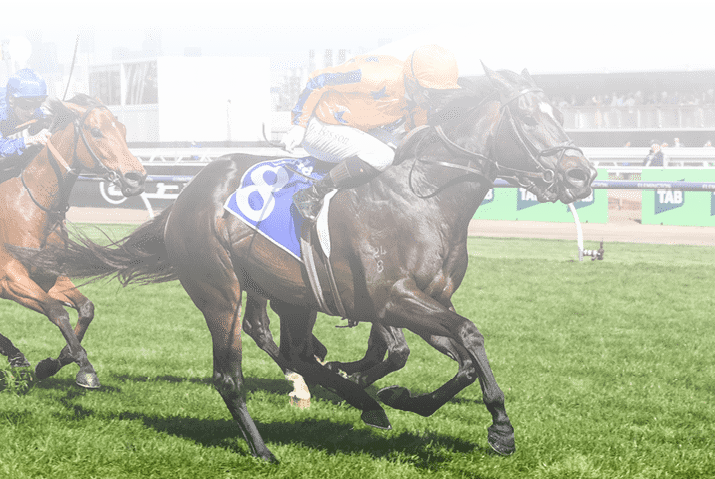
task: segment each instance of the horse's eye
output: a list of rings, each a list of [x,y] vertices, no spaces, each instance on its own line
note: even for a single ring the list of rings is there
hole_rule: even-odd
[[[103,135],[102,134],[101,130],[98,128],[93,128],[90,130],[93,137],[98,138],[102,138]]]

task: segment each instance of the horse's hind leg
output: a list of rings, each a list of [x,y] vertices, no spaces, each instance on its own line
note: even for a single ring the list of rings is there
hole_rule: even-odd
[[[243,317],[243,331],[251,337],[261,349],[267,353],[276,362],[279,354],[279,349],[273,338],[270,328],[270,320],[267,314],[267,300],[249,293],[248,292],[246,300],[246,305]]]
[[[361,417],[366,424],[383,429],[391,429],[391,425],[382,407],[359,386],[318,363],[315,356],[312,345],[312,330],[317,316],[316,312],[285,303],[279,303],[272,301],[271,306],[280,317],[281,342],[280,347],[279,366],[295,371],[303,376],[308,383],[316,383],[334,392],[351,405],[363,411]]]
[[[360,360],[348,363],[336,362],[331,362],[325,365],[333,371],[341,370],[346,373],[351,379],[364,388],[392,372],[402,369],[406,363],[410,352],[402,330],[397,328],[383,326],[373,322],[368,342],[368,348],[364,357]],[[386,359],[384,354],[388,355]]]
[[[59,328],[67,344],[71,356],[80,369],[76,377],[76,384],[86,388],[96,388],[100,386],[96,373],[70,324],[69,316],[62,303],[51,297],[38,285],[28,277],[21,274],[16,274],[11,281],[5,282],[1,297],[12,300],[28,308],[46,315],[49,320]],[[35,370],[38,379],[45,379],[48,375],[40,362]],[[56,365],[51,365],[50,370],[54,371]]]
[[[54,285],[48,293],[52,297],[78,311],[78,319],[74,329],[74,332],[80,344],[88,328],[94,317],[94,304],[76,288],[74,284],[66,277],[59,277]],[[69,347],[65,345],[57,359],[58,370],[74,361],[69,352]]]
[[[184,272],[180,277],[180,281],[196,306],[202,311],[212,337],[213,349],[213,383],[238,425],[252,455],[270,462],[277,462],[276,458],[267,447],[247,409],[244,378],[242,372],[242,345],[240,315],[241,289],[237,278],[230,266],[230,259],[223,257],[224,251],[220,252],[221,258],[213,262],[209,260],[201,264],[183,264]]]
[[[267,300],[263,298],[247,292],[246,305],[243,322],[243,331],[251,337],[261,349],[267,353],[274,361],[278,362],[279,349],[270,330],[270,320],[267,313]],[[324,360],[327,354],[327,348],[314,336],[312,337],[314,353],[319,360]]]
[[[0,354],[6,356],[11,367],[15,368],[20,367],[30,367],[31,365],[20,350],[10,341],[11,340],[0,333]]]

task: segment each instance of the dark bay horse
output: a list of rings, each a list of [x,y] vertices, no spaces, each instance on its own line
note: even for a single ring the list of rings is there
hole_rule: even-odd
[[[81,368],[76,377],[77,384],[87,388],[99,387],[97,376],[80,343],[94,315],[94,307],[91,301],[79,292],[66,276],[30,271],[7,251],[8,245],[41,248],[51,245],[63,246],[64,236],[64,215],[68,208],[69,195],[81,171],[86,170],[96,173],[117,184],[126,197],[142,193],[146,172],[138,159],[131,154],[127,146],[125,128],[104,105],[85,95],[77,95],[66,103],[52,98],[49,103],[52,136],[45,147],[15,176],[0,184],[0,298],[9,299],[45,315],[60,329],[67,343],[56,360],[48,358],[37,365],[36,374],[39,379],[55,374],[60,368],[74,361]],[[7,337],[0,335],[0,353],[7,356],[11,366],[29,366],[29,362]],[[64,304],[78,310],[78,321],[73,331]]]
[[[489,366],[482,335],[472,321],[456,313],[451,298],[466,274],[468,224],[498,175],[533,192],[542,201],[570,202],[588,196],[597,171],[562,131],[560,113],[552,107],[527,73],[494,72],[485,67],[486,77],[471,89],[464,89],[435,116],[435,123],[414,133],[398,150],[396,164],[366,185],[336,193],[330,208],[331,261],[343,305],[350,320],[373,323],[378,331],[411,330],[459,363],[457,374],[434,392],[413,397],[405,388],[389,387],[377,394],[389,406],[429,415],[478,378],[492,423],[488,430],[488,444],[501,455],[515,452],[514,431],[505,409],[504,397]],[[266,158],[237,153],[210,163],[187,185],[173,205],[113,246],[103,247],[84,239],[67,242],[67,248],[38,251],[12,249],[26,264],[75,277],[118,277],[122,283],[179,280],[197,307],[202,311],[213,339],[213,382],[236,421],[254,456],[275,462],[247,410],[242,372],[240,305],[243,291],[248,295],[245,319],[256,338],[268,299],[280,318],[281,347],[273,356],[281,367],[301,374],[308,382],[330,389],[362,412],[363,421],[376,427],[391,428],[384,410],[363,388],[316,362],[312,331],[319,307],[301,263],[222,208],[226,199],[237,189],[247,169]]]

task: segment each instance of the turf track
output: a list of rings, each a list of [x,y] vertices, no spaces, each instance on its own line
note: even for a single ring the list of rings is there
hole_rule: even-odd
[[[486,337],[486,346],[495,375],[506,395],[507,408],[516,429],[517,453],[509,458],[492,456],[486,443],[486,427],[491,423],[477,386],[469,387],[429,419],[386,408],[395,430],[383,433],[361,425],[358,412],[316,387],[311,408],[303,411],[288,406],[290,387],[272,361],[247,338],[244,346],[249,408],[270,448],[282,462],[277,468],[259,464],[247,454],[247,448],[218,394],[212,389],[210,336],[201,316],[177,283],[122,289],[116,283],[88,285],[82,289],[97,305],[97,316],[84,342],[104,388],[87,392],[73,385],[76,369],[73,365],[24,393],[8,389],[0,391],[0,477],[146,478],[273,477],[357,477],[594,478],[715,477],[715,322],[712,318],[715,283],[715,253],[709,247],[610,244],[605,262],[573,262],[575,241],[469,238],[470,268],[454,300],[457,310],[474,321]],[[0,329],[34,362],[59,352],[64,342],[56,328],[39,315],[5,301]],[[378,387],[399,384],[421,393],[438,387],[456,371],[454,364],[410,334],[411,357],[406,368],[379,382]],[[364,323],[353,329],[336,329],[337,318],[321,317],[315,332],[330,349],[329,359],[354,360],[364,351],[369,327]],[[133,227],[106,226],[118,238]]]

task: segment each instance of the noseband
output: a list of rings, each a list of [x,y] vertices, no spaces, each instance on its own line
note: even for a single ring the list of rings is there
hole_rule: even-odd
[[[556,187],[557,176],[555,171],[545,162],[544,158],[558,155],[557,164],[561,162],[567,150],[574,150],[583,156],[582,150],[574,145],[570,140],[549,148],[539,149],[530,139],[524,130],[522,124],[514,119],[511,109],[511,105],[522,96],[531,93],[544,93],[540,88],[532,87],[520,91],[509,97],[502,96],[500,110],[502,112],[495,137],[499,138],[504,128],[509,128],[512,134],[517,140],[518,147],[523,151],[536,167],[536,171],[525,170],[504,166],[504,162],[500,160],[499,151],[496,147],[494,153],[499,177],[516,182],[520,186],[532,192],[538,188],[533,179],[540,180],[549,185],[543,193],[549,197],[549,193],[554,194],[552,189]]]
[[[24,169],[20,176],[23,186],[28,193],[32,201],[42,210],[47,213],[56,212],[64,215],[69,208],[69,192],[72,188],[65,188],[67,182],[65,176],[59,167],[60,165],[65,169],[64,173],[68,173],[74,177],[74,181],[79,175],[82,167],[73,167],[72,165],[77,158],[77,148],[80,137],[81,138],[93,161],[92,170],[98,169],[103,170],[103,177],[109,181],[114,182],[118,181],[119,175],[105,166],[94,152],[91,147],[84,133],[83,127],[86,120],[90,113],[96,109],[105,109],[111,111],[105,106],[101,105],[97,105],[87,109],[80,119],[74,118],[73,125],[75,132],[72,157],[68,163],[52,143],[50,138],[47,142],[46,146],[50,157],[55,159],[55,162],[49,161],[55,173],[59,187],[59,191],[62,197],[56,210],[48,209],[38,202],[27,185],[24,179]]]

